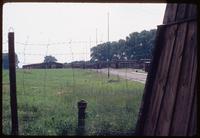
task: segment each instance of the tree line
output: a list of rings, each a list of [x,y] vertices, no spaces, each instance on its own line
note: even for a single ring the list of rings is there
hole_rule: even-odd
[[[3,69],[8,69],[9,67],[9,54],[7,53],[3,53],[3,58],[2,62],[3,60],[2,65]],[[45,63],[56,62],[57,60],[54,56],[48,55],[50,56],[45,56],[44,59],[43,63]],[[15,60],[16,68],[19,68],[18,63],[19,65],[19,62],[17,54],[15,52]]]
[[[148,59],[152,59],[152,55],[154,48],[154,43],[156,35],[156,29],[153,29],[149,31],[144,30],[139,33],[140,32],[135,32],[131,33],[127,36],[125,40],[124,39],[120,39],[119,41],[108,42],[99,44],[98,45],[91,48],[91,57],[90,61],[86,61],[93,63],[97,61],[101,61],[126,60],[133,60]],[[9,65],[8,57],[8,53],[3,53],[3,67],[4,69],[8,69]],[[50,55],[45,57],[43,63],[55,62],[58,60],[53,56]],[[16,62],[16,66],[18,69],[18,64],[19,62],[17,54],[15,54]],[[81,63],[85,61],[83,61],[75,61],[71,63]]]
[[[152,59],[152,53],[154,49],[154,44],[156,33],[156,29],[153,29],[149,31],[144,30],[139,33],[140,32],[134,32],[130,34],[126,37],[125,41],[124,39],[120,39],[119,41],[108,42],[100,44],[92,48],[91,49],[91,60],[92,62],[99,61],[105,61],[110,60],[108,61],[115,60],[133,60],[148,59]]]
[[[3,61],[2,59],[2,65],[3,69],[8,69],[9,67],[9,57],[8,53],[3,53],[3,59],[2,57]],[[18,66],[19,62],[17,54],[15,52],[15,60],[16,68],[20,68]]]

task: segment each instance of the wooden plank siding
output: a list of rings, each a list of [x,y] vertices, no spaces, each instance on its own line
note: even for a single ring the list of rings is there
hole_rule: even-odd
[[[164,92],[163,93],[164,95],[162,96],[160,109],[159,110],[158,121],[156,125],[156,135],[168,135],[169,131],[169,128],[172,116],[173,106],[175,101],[176,95],[176,93],[174,93],[176,90],[178,83],[178,76],[181,66],[182,56],[181,56],[183,49],[185,37],[186,36],[187,24],[185,23],[179,26],[178,27],[176,41],[173,48],[173,53],[170,59],[170,67],[174,67],[168,69],[167,78],[167,80],[163,89]]]
[[[156,34],[155,47],[156,47],[154,53],[153,59],[151,63],[150,62],[150,67],[149,72],[147,76],[146,83],[144,90],[144,92],[141,103],[139,115],[138,113],[138,119],[136,124],[136,128],[135,135],[139,135],[143,133],[144,127],[144,123],[147,118],[149,107],[150,101],[152,94],[152,88],[154,81],[154,79],[156,75],[158,64],[160,56],[161,47],[157,46],[158,45],[162,42],[164,36],[162,35],[164,31],[165,28],[160,27],[158,26]],[[148,93],[146,92],[148,89]]]
[[[161,107],[159,111],[158,121],[156,125],[156,135],[167,135],[169,134],[170,122],[171,124],[173,109],[176,98],[176,94],[178,83],[179,74],[181,67],[182,58],[182,54],[185,42],[187,30],[187,23],[184,23],[179,25],[177,30],[176,37],[176,41],[173,47],[173,53],[170,58],[170,67],[168,70],[168,77],[167,81],[165,85],[164,94],[161,101]],[[177,14],[177,20],[185,18],[187,9],[187,4],[181,4],[183,5],[178,5]]]
[[[163,20],[163,24],[167,24],[167,23],[175,21],[176,15],[178,4],[167,4],[165,11],[164,19]]]
[[[187,126],[189,119],[190,112],[194,93],[194,85],[196,80],[197,64],[197,51],[195,41],[197,39],[191,38],[194,37],[194,33],[196,30],[196,23],[190,23],[189,27],[187,40],[186,45],[186,47],[183,54],[184,54],[183,64],[181,70],[180,78],[177,93],[177,97],[176,102],[182,104],[176,104],[175,107],[174,115],[171,133],[173,135],[186,135]],[[181,123],[183,123],[181,126],[177,125]],[[183,113],[182,115],[181,116],[178,114]],[[176,127],[179,127],[179,129],[176,129]],[[184,111],[188,111],[189,112],[185,112],[184,114]],[[182,133],[184,132],[185,134]]]
[[[148,135],[153,135],[155,131],[157,122],[157,119],[159,115],[159,110],[160,108],[163,95],[164,95],[168,72],[170,65],[170,58],[172,54],[173,48],[175,41],[177,29],[177,25],[175,25],[166,29],[164,36],[165,36],[164,39],[162,47],[161,55],[164,55],[159,58],[158,69],[157,71],[155,80],[152,91],[153,92],[150,103],[149,108],[150,109],[148,114],[147,119],[145,123],[144,133]],[[154,93],[157,91],[158,91],[158,93]],[[164,52],[167,51],[168,51],[168,53]]]
[[[194,102],[196,89],[195,85],[197,80],[196,78],[197,72],[197,20],[185,21],[183,20],[189,20],[192,18],[197,18],[197,9],[196,5],[192,4],[167,4],[167,5],[163,21],[163,25],[158,26],[158,34],[156,39],[161,39],[156,41],[156,45],[153,59],[151,64],[149,74],[148,74],[142,102],[139,115],[138,120],[136,127],[136,135],[161,136],[181,136],[194,135],[196,128],[196,102]]]
[[[195,107],[190,109],[192,109],[191,112],[189,123],[189,125],[187,133],[188,136],[194,136],[196,134],[197,128],[197,119],[196,121],[197,115],[197,87],[195,90],[195,94],[193,102],[192,107]]]

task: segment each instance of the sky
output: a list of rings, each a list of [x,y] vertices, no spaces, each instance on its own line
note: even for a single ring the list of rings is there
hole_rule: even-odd
[[[140,32],[143,30],[147,30],[156,29],[158,25],[162,24],[166,5],[161,3],[153,3],[149,4],[145,3],[94,3],[7,3],[3,5],[3,51],[4,53],[8,51],[8,32],[15,32],[15,51],[17,54],[20,62],[19,67],[26,64],[39,63],[43,62],[45,56],[50,55],[55,56],[58,61],[57,62],[63,63],[78,60],[83,60],[85,61],[90,59],[90,49],[97,44],[103,43],[109,41],[117,41],[120,39],[125,39],[131,32]],[[109,40],[108,37],[108,12],[109,14]]]

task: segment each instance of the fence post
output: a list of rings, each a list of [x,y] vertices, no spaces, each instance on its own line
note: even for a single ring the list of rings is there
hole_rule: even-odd
[[[9,57],[9,71],[10,87],[10,102],[11,110],[12,126],[11,135],[18,135],[18,122],[17,105],[16,88],[16,69],[15,58],[14,41],[14,32],[9,32],[8,35],[8,41]]]
[[[84,100],[80,100],[82,101],[79,101],[77,105],[78,105],[78,134],[80,135],[84,135],[85,131],[85,110],[87,106],[87,102]]]

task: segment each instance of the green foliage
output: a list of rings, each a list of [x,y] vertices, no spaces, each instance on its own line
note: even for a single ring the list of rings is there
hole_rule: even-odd
[[[57,60],[54,56],[48,55],[50,56],[45,56],[44,59],[43,63],[44,62],[45,63],[56,62]]]
[[[3,53],[3,62],[2,60],[3,66],[2,64],[3,69],[8,69],[9,67],[9,58],[8,53]],[[19,61],[18,58],[17,54],[15,54],[15,58],[16,62],[15,60],[16,64],[16,68],[18,68]]]
[[[117,81],[109,81],[106,75],[87,70],[79,69],[53,69],[49,70],[41,69],[35,69],[27,71],[18,68],[16,77],[17,81],[17,97],[18,105],[19,127],[19,135],[77,135],[77,102],[81,99],[87,100],[88,104],[86,111],[86,118],[85,122],[86,128],[86,135],[128,135],[134,132],[136,122],[143,91],[144,85],[138,82],[126,81],[115,76],[111,76],[110,80],[119,80]],[[8,70],[3,70],[3,90],[2,94],[3,106],[2,112],[3,134],[10,134],[11,126],[10,122],[11,118],[10,111],[10,101],[8,80]]]
[[[154,47],[154,43],[156,32],[156,31],[154,28],[153,30],[147,31],[145,30],[141,32],[140,33],[136,32],[129,34],[130,35],[126,37],[126,40],[120,39],[117,43],[116,41],[104,43],[98,45],[92,48],[91,49],[91,60],[92,62],[97,61],[106,61],[107,59],[112,60],[126,60],[124,59],[132,60],[147,59],[151,59],[152,57],[152,52]]]

